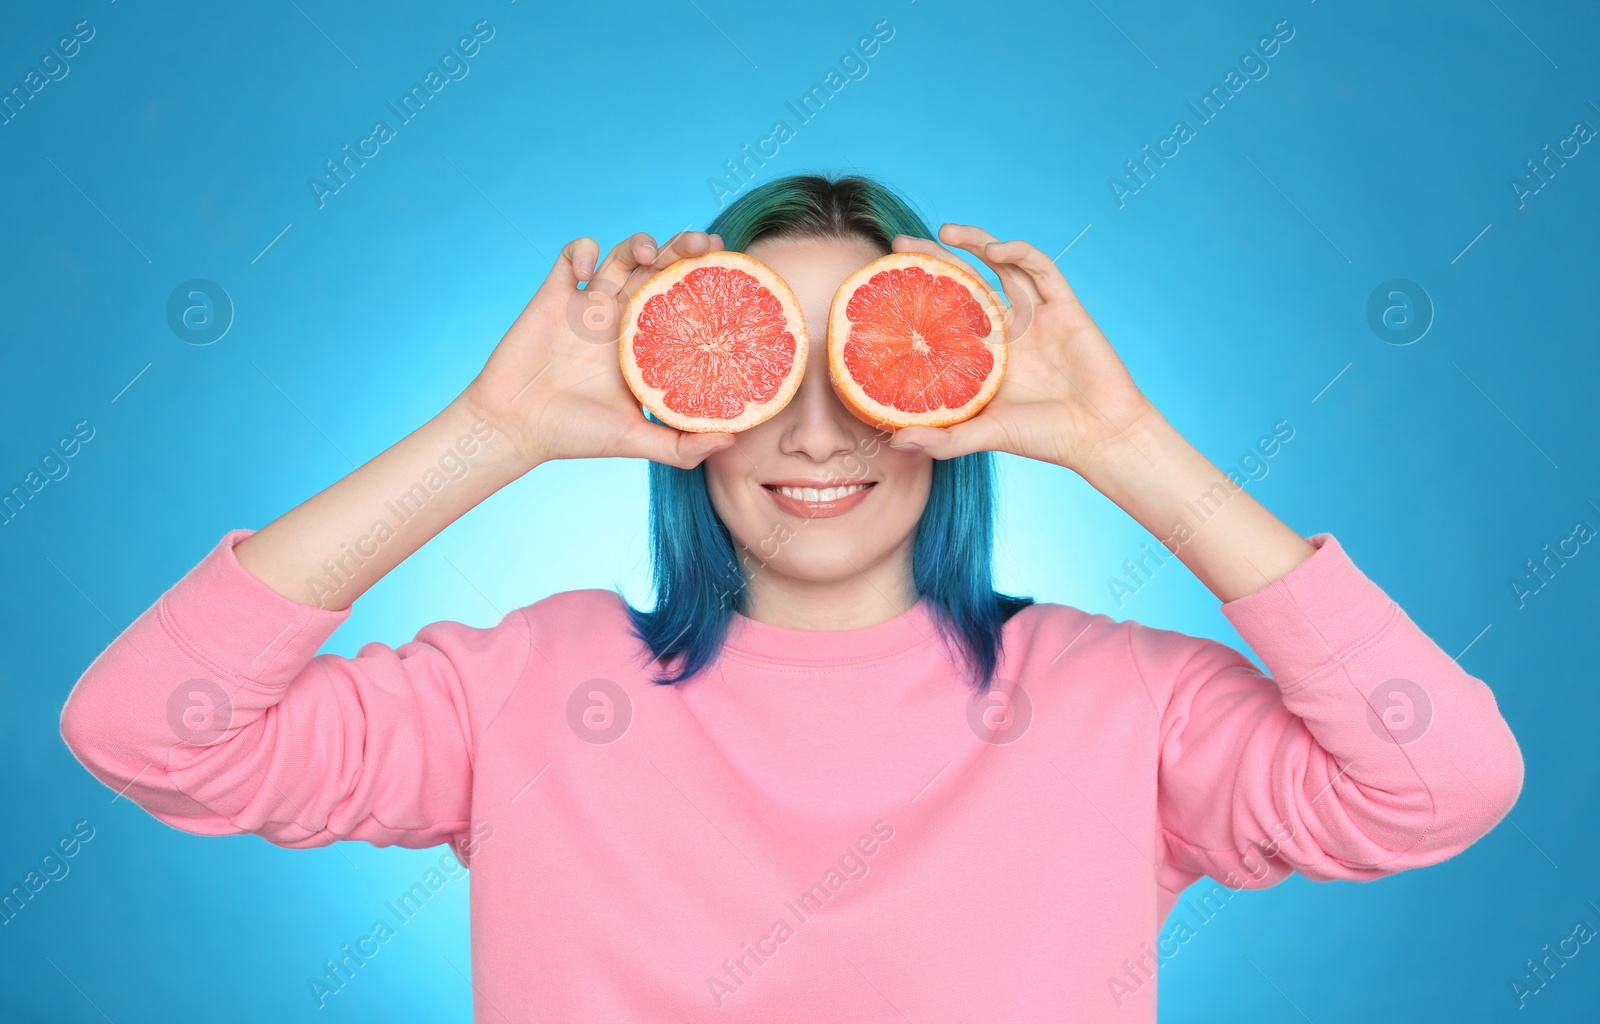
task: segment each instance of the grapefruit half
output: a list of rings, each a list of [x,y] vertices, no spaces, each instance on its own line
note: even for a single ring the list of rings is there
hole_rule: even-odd
[[[747,429],[773,416],[792,398],[805,372],[809,342],[798,301],[780,277],[762,262],[738,252],[718,251],[680,260],[652,276],[629,300],[621,325],[619,350],[622,370],[630,390],[657,419],[677,429],[694,432],[732,432]]]
[[[878,427],[949,426],[975,416],[997,393],[1005,373],[1007,350],[1004,310],[979,278],[946,260],[918,253],[891,253],[869,264],[848,277],[835,294],[830,310],[827,343],[830,379],[842,402],[861,420]]]

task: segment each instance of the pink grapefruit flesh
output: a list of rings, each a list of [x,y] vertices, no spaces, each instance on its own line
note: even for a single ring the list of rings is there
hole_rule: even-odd
[[[809,342],[799,305],[789,287],[767,265],[739,252],[719,251],[680,260],[651,277],[629,300],[623,319],[619,341],[621,367],[630,390],[657,419],[677,429],[695,432],[732,432],[748,429],[778,413],[793,396],[803,377]]]
[[[949,426],[975,416],[996,394],[1005,374],[1007,347],[1004,311],[981,280],[950,261],[918,253],[894,253],[876,260],[851,275],[838,289],[830,309],[827,344],[830,379],[842,402],[860,419],[875,426],[897,429],[912,426]]]

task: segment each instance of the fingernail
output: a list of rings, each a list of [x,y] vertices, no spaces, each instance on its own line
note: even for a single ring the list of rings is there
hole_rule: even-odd
[[[917,453],[922,451],[921,446],[911,443],[904,443],[898,444],[891,442],[889,445],[899,451],[910,453]]]

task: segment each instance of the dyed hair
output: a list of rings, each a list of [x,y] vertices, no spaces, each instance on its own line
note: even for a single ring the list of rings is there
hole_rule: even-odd
[[[648,613],[628,605],[633,632],[661,664],[679,657],[676,673],[659,673],[655,682],[669,685],[688,680],[716,659],[734,611],[746,608],[746,581],[733,538],[713,508],[701,466],[688,470],[652,461],[649,466],[650,543],[656,604]],[[927,597],[947,652],[956,651],[978,693],[989,690],[997,664],[1003,623],[1034,599],[1000,594],[991,587],[995,482],[992,453],[985,451],[933,462],[931,489],[912,544],[913,581],[919,596]],[[864,239],[888,254],[895,234],[934,239],[934,234],[906,202],[880,183],[859,175],[832,179],[815,175],[792,175],[757,185],[718,214],[706,231],[720,235],[727,250],[742,251],[760,239]],[[866,456],[876,455],[876,438]]]

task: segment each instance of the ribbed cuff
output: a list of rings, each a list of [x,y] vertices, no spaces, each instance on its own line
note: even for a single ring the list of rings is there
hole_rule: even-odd
[[[233,550],[236,544],[256,531],[240,529],[227,532],[215,547],[158,601],[158,614],[164,628],[214,671],[267,688],[286,686],[350,614],[350,608],[333,610],[302,604],[284,596],[243,568]]]
[[[1396,603],[1354,564],[1337,540],[1327,532],[1306,538],[1317,550],[1303,562],[1253,594],[1222,604],[1220,609],[1285,691],[1347,658],[1383,629],[1396,614]]]

